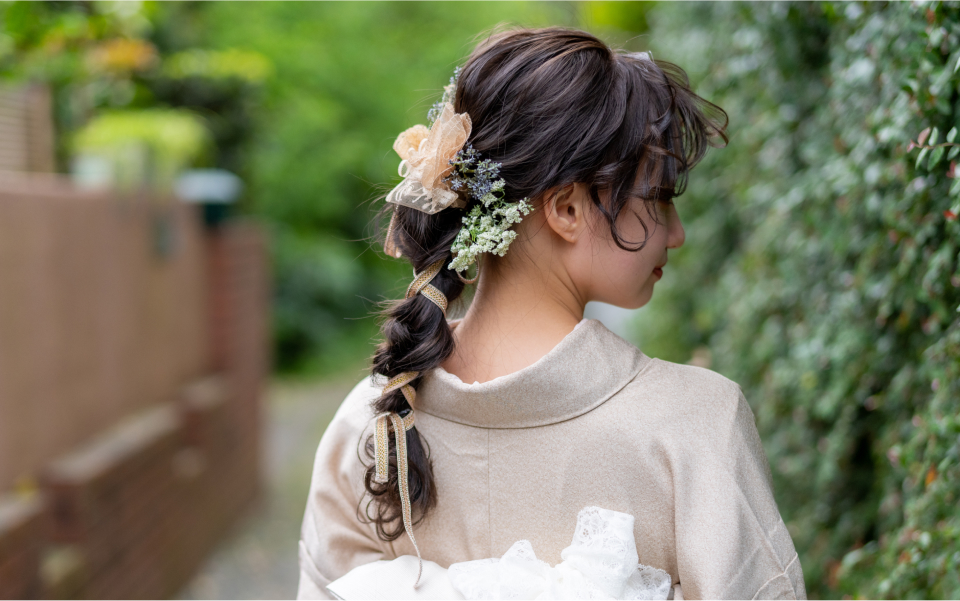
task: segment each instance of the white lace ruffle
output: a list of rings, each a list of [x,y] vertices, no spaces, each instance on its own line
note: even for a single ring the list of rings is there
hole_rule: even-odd
[[[467,599],[624,599],[628,600],[667,599],[672,588],[672,579],[665,571],[639,564],[633,531],[634,516],[597,507],[588,507],[580,511],[572,544],[561,552],[562,562],[553,568],[537,558],[529,541],[518,541],[499,559],[488,559],[451,564],[448,573],[450,583]]]

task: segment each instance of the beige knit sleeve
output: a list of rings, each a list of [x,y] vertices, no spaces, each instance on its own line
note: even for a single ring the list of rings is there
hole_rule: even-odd
[[[368,421],[369,401],[377,393],[365,379],[348,396],[323,435],[316,454],[310,489],[302,525],[299,546],[300,576],[297,599],[333,599],[324,587],[355,567],[384,558],[384,544],[376,536],[374,527],[358,520],[357,510],[363,491],[362,481],[364,469],[358,457],[358,446]]]
[[[737,387],[738,398],[717,405],[712,432],[695,441],[690,441],[690,452],[686,453],[675,480],[678,577],[686,599],[806,599],[802,570],[792,540],[780,515],[773,494],[769,468],[756,427],[753,414],[742,393]]]

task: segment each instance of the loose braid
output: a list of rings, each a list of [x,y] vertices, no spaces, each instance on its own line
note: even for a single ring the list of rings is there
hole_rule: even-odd
[[[422,295],[417,295],[395,302],[387,309],[382,329],[383,340],[374,355],[372,372],[390,379],[408,371],[424,373],[441,364],[454,350],[453,336],[442,309]],[[455,273],[445,267],[452,259],[450,249],[461,226],[462,212],[455,210],[441,211],[432,215],[399,205],[396,209],[392,234],[394,242],[418,273],[437,261],[443,260],[443,266],[431,282],[452,304],[462,293],[465,285]],[[366,517],[376,524],[378,536],[384,541],[394,541],[403,534],[395,444],[391,441],[389,449],[389,473],[387,483],[375,482],[375,464],[368,464],[363,484],[370,496],[366,508]],[[414,427],[406,432],[409,476],[409,493],[415,524],[420,522],[430,508],[436,504],[437,497],[427,445]],[[402,391],[397,389],[378,398],[372,405],[376,413],[393,412],[402,415],[411,408]],[[365,443],[367,459],[374,460],[374,445],[372,435]],[[418,388],[420,381],[419,376],[409,383],[414,389]]]

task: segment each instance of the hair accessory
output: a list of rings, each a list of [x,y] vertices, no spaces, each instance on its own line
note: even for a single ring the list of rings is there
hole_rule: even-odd
[[[412,518],[409,496],[407,452],[406,443],[406,431],[413,427],[413,411],[408,414],[409,422],[394,412],[383,413],[377,416],[375,441],[376,449],[376,474],[375,478],[377,482],[386,482],[388,435],[388,419],[394,433],[397,452],[398,480],[401,501],[402,517],[405,530],[415,548],[418,558],[419,566],[414,588],[418,587],[422,571],[422,559],[420,551],[413,533]]]
[[[466,202],[460,193],[479,201],[462,220],[463,226],[451,247],[454,259],[447,267],[461,273],[476,261],[479,254],[487,252],[503,256],[517,234],[509,229],[534,209],[526,198],[510,203],[505,198],[506,181],[498,176],[502,164],[483,158],[467,141],[472,130],[472,121],[467,113],[456,113],[454,105],[459,66],[444,91],[442,99],[427,113],[431,126],[417,125],[402,132],[392,146],[401,158],[399,174],[405,179],[387,195],[387,202],[432,214],[449,207],[465,208]],[[403,254],[395,242],[396,214],[394,210],[383,247],[386,254],[398,258]],[[472,283],[476,280],[467,280],[460,276],[465,283]]]
[[[399,258],[402,256],[402,252],[396,244],[395,236],[396,232],[396,226],[397,212],[395,208],[392,213],[385,237],[384,244],[384,253],[394,258]]]
[[[389,480],[388,469],[389,427],[393,428],[397,452],[398,483],[404,528],[416,550],[420,567],[414,587],[418,586],[422,570],[422,558],[413,532],[409,493],[408,470],[406,442],[406,432],[415,426],[414,410],[417,391],[409,384],[419,376],[418,371],[406,371],[389,380],[382,390],[382,396],[399,389],[406,399],[411,409],[404,417],[395,412],[380,413],[376,418],[374,443],[375,467],[374,481],[385,484]],[[445,314],[448,302],[445,295],[430,283],[443,266],[444,260],[439,260],[427,267],[424,271],[417,273],[406,291],[405,299],[421,294],[439,307]]]
[[[410,298],[419,293],[423,295],[435,304],[446,314],[448,303],[446,297],[441,291],[429,283],[439,272],[443,266],[444,260],[440,260],[430,265],[422,272],[418,274],[414,272],[415,279],[411,283],[406,291],[405,298]]]
[[[453,181],[454,189],[465,185],[479,201],[462,220],[463,226],[451,247],[455,259],[447,267],[461,273],[475,262],[480,254],[488,252],[502,257],[518,234],[510,228],[534,209],[527,198],[514,202],[508,202],[504,195],[505,183],[504,179],[496,179],[499,173],[500,164],[486,160],[478,161],[474,149],[468,145],[467,150],[458,154],[454,164],[458,166],[457,177]],[[463,178],[460,173],[467,173]]]
[[[419,564],[418,576],[413,588],[418,586],[422,570],[422,560],[419,548],[413,533],[411,507],[409,493],[406,433],[416,425],[413,408],[417,392],[408,384],[418,376],[419,372],[403,372],[389,381],[383,389],[383,395],[400,388],[412,409],[402,418],[397,412],[385,412],[376,416],[374,441],[375,469],[374,480],[379,483],[388,483],[389,429],[392,425],[396,445],[398,476],[398,486],[400,495],[403,525],[417,553]]]
[[[405,179],[387,195],[387,202],[409,207],[431,214],[451,206],[464,207],[465,203],[446,180],[454,168],[451,162],[463,147],[471,133],[472,125],[469,115],[455,112],[452,104],[446,102],[436,120],[429,129],[423,125],[417,125],[402,132],[392,146],[402,160],[398,172]]]
[[[480,274],[480,262],[476,260],[476,271],[474,277],[469,279],[464,277],[464,276],[460,271],[456,271],[456,273],[461,282],[467,285],[471,285],[477,282],[479,278]]]
[[[408,384],[419,375],[419,372],[412,371],[410,372],[404,372],[390,380],[383,389],[382,394],[383,396],[394,390],[399,388],[412,408],[416,397],[415,389]]]

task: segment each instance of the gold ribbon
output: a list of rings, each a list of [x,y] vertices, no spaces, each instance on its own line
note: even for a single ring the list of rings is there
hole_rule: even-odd
[[[446,314],[448,302],[444,294],[430,283],[433,278],[438,274],[445,261],[441,259],[427,267],[424,271],[417,274],[415,271],[415,277],[406,291],[405,298],[410,298],[419,293],[423,295],[435,304]]]
[[[388,433],[388,419],[393,430],[397,449],[398,483],[401,501],[402,516],[404,528],[416,551],[418,558],[418,572],[414,587],[418,587],[422,572],[422,557],[413,532],[411,505],[409,495],[407,446],[406,448],[406,431],[412,428],[414,423],[412,410],[404,419],[394,412],[386,412],[377,416],[376,427],[376,474],[375,479],[379,482],[386,482]]]
[[[397,388],[401,389],[411,406],[411,411],[402,418],[395,412],[380,413],[376,418],[375,431],[375,452],[376,464],[374,480],[379,483],[386,483],[388,479],[388,445],[389,429],[392,425],[396,444],[398,477],[398,484],[401,502],[402,517],[404,528],[416,551],[418,558],[418,574],[413,588],[418,587],[422,571],[422,557],[413,533],[411,504],[409,496],[408,467],[406,432],[415,426],[413,406],[416,391],[407,383],[417,377],[418,372],[405,372],[389,381],[382,394],[386,394]]]
[[[397,211],[395,208],[391,215],[391,217],[385,237],[384,246],[384,251],[387,255],[395,258],[399,258],[402,256],[402,252],[396,243],[396,229]]]
[[[399,490],[404,528],[416,551],[418,558],[418,575],[413,587],[418,587],[422,571],[422,557],[413,532],[411,503],[409,496],[408,463],[406,440],[406,432],[415,426],[414,410],[417,391],[409,384],[419,376],[419,372],[409,370],[394,377],[383,387],[382,396],[400,388],[411,409],[404,418],[395,412],[383,412],[376,417],[375,430],[375,483],[386,483],[389,478],[389,431],[392,427],[396,445]],[[405,297],[410,298],[418,294],[422,294],[437,305],[445,314],[447,306],[447,298],[438,289],[429,283],[437,275],[444,264],[444,260],[439,260],[420,273],[416,273],[413,281],[407,289]]]

